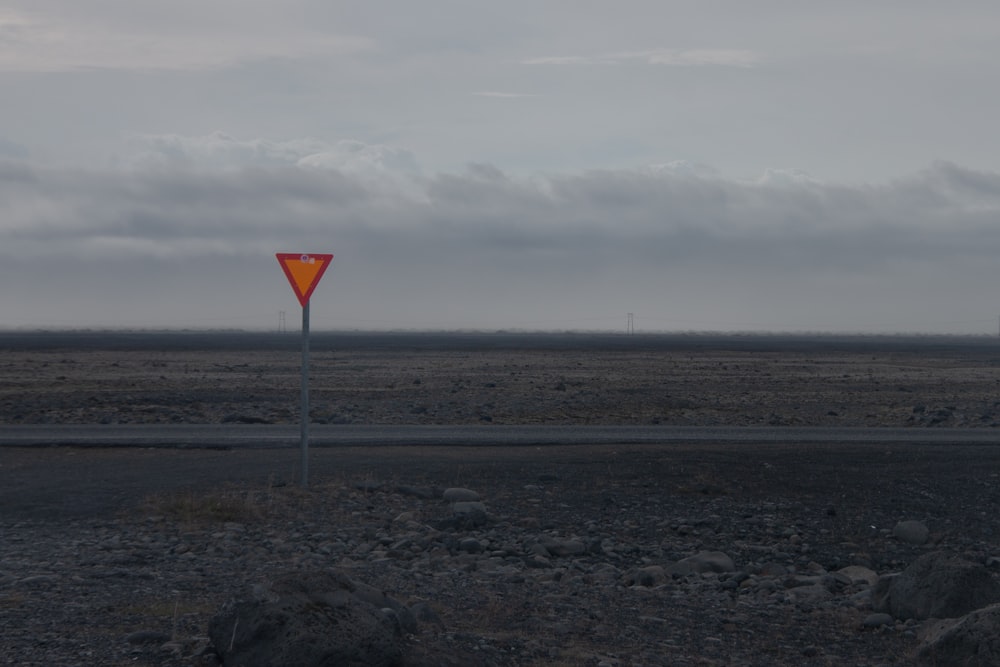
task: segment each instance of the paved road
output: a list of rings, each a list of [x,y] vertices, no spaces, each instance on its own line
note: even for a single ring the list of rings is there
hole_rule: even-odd
[[[312,447],[433,445],[444,446],[511,446],[690,443],[695,442],[736,443],[901,443],[924,444],[1000,444],[1000,429],[939,428],[713,427],[647,426],[546,426],[512,425],[433,426],[417,425],[311,425],[309,442]],[[164,448],[263,449],[298,446],[300,442],[299,426],[294,425],[1,425],[0,446],[160,447]]]
[[[852,460],[866,460],[869,443],[896,451],[913,451],[914,457],[890,457],[894,466],[906,461],[919,466],[923,445],[948,448],[958,460],[996,468],[993,444],[1000,444],[1000,429],[891,429],[759,428],[500,426],[404,426],[314,425],[311,431],[310,478],[437,479],[442,485],[477,475],[476,470],[489,470],[488,475],[524,476],[526,470],[584,464],[589,471],[599,459],[620,466],[634,457],[618,457],[615,445],[653,450],[667,446],[679,462],[694,456],[702,464],[716,460],[723,469],[744,454],[753,457],[778,446],[783,454],[765,454],[794,467],[808,460],[850,450]],[[9,426],[0,426],[0,532],[21,520],[74,521],[82,518],[109,517],[139,506],[149,495],[193,489],[210,490],[233,483],[264,488],[273,483],[295,481],[299,474],[299,432],[297,426],[243,425],[122,425],[92,426],[53,425]]]

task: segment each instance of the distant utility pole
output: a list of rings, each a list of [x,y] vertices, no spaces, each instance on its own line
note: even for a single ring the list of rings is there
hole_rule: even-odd
[[[281,310],[283,311],[279,311],[278,318],[278,333],[285,333],[287,330],[286,324],[285,311]]]
[[[634,313],[627,313],[627,327],[626,334],[631,335],[635,333],[634,324]]]

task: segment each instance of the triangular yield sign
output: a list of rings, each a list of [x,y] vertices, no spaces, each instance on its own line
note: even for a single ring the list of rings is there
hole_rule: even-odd
[[[333,254],[280,253],[276,253],[277,259],[301,305],[305,307],[317,285],[333,258]]]

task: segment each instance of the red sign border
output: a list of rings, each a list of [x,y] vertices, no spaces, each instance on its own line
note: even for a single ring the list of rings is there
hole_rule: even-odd
[[[295,294],[303,308],[306,306],[311,296],[330,264],[333,258],[333,254],[309,253],[276,253],[276,257],[285,275]],[[316,258],[318,260],[322,260],[322,263],[308,288],[304,293],[300,292],[297,284],[286,263],[287,260],[294,260],[299,261],[303,256]]]

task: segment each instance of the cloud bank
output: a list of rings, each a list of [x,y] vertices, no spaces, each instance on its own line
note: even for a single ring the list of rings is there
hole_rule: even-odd
[[[37,169],[20,162],[0,162],[0,252],[5,280],[31,275],[53,304],[90,298],[90,313],[109,311],[108,299],[131,301],[135,320],[163,325],[189,317],[197,323],[209,320],[207,303],[255,313],[288,301],[272,263],[274,252],[335,252],[329,297],[337,302],[341,326],[440,328],[474,327],[585,328],[608,326],[599,320],[634,311],[650,329],[906,330],[978,330],[996,322],[987,279],[1000,252],[1000,175],[943,162],[884,185],[823,184],[795,171],[773,171],[751,182],[724,180],[704,166],[675,163],[646,168],[512,178],[491,164],[470,165],[463,173],[423,176],[387,147],[326,145],[309,141],[254,144],[216,135],[207,141],[161,140],[148,142],[165,153],[250,163],[240,168],[191,170],[169,161],[152,168],[112,171]],[[49,322],[39,301],[31,305],[8,292],[6,312]],[[381,172],[342,167],[357,158],[382,164]],[[102,289],[73,274],[97,266]],[[162,297],[155,309],[143,300],[148,288]]]
[[[313,138],[304,138],[280,141],[264,139],[241,140],[222,132],[215,132],[206,136],[160,135],[133,135],[129,141],[132,152],[125,161],[128,167],[181,170],[238,169],[250,166],[269,168],[296,166],[338,170],[350,173],[418,173],[420,169],[413,152],[396,146],[366,144],[362,142],[347,140],[331,142]]]
[[[22,256],[41,252],[78,253],[95,239],[133,241],[162,256],[203,241],[209,255],[225,244],[231,254],[253,253],[279,236],[305,241],[318,231],[340,238],[394,245],[392,238],[424,239],[427,245],[454,244],[473,252],[546,251],[569,256],[578,251],[632,252],[684,261],[707,261],[729,252],[746,255],[746,264],[758,264],[764,254],[788,263],[805,256],[816,266],[867,265],[914,258],[995,253],[1000,242],[1000,174],[968,170],[944,161],[889,184],[856,186],[820,183],[797,171],[768,170],[759,180],[740,182],[714,177],[710,169],[681,163],[630,170],[602,170],[514,179],[492,165],[470,165],[464,173],[422,177],[407,152],[349,141],[332,147],[306,141],[282,143],[235,142],[216,134],[209,143],[168,144],[161,153],[171,158],[156,168],[127,171],[84,171],[34,168],[19,162],[2,163],[0,190],[5,204],[0,229],[8,241],[0,249],[0,256]],[[215,170],[173,168],[197,157],[204,164],[246,162],[254,166]],[[360,177],[378,172],[411,177],[411,188],[399,191],[389,177],[383,182]]]

